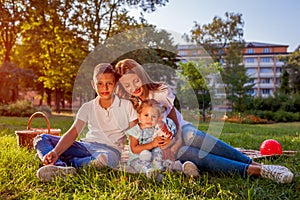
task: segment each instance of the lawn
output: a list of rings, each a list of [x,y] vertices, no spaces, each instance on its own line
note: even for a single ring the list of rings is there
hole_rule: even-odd
[[[227,199],[300,199],[300,180],[299,176],[300,166],[300,152],[293,156],[282,156],[271,159],[262,159],[257,161],[269,164],[280,164],[289,167],[295,174],[294,181],[290,184],[278,184],[269,180],[258,178],[250,177],[243,179],[237,176],[225,176],[213,174],[202,171],[200,176],[194,179],[186,177],[180,173],[164,173],[165,177],[161,183],[152,180],[146,179],[143,175],[131,174],[119,171],[115,171],[107,168],[103,169],[97,169],[90,167],[79,169],[77,174],[72,177],[68,177],[64,179],[58,177],[55,181],[48,183],[42,183],[35,176],[36,171],[41,165],[39,159],[35,157],[35,152],[18,146],[16,136],[14,131],[26,129],[28,118],[4,117],[0,117],[0,199]],[[283,150],[295,150],[299,151],[300,141],[300,122],[295,123],[284,123],[261,125],[247,125],[226,123],[222,130],[221,139],[235,147],[240,147],[250,149],[258,149],[261,142],[266,139],[272,138],[277,140],[281,143]],[[52,127],[62,129],[62,133],[67,130],[72,123],[73,118],[64,116],[54,116],[49,118]],[[37,118],[32,121],[31,127],[45,127],[43,118]],[[210,124],[206,123],[201,123],[199,127],[203,130],[207,130]]]

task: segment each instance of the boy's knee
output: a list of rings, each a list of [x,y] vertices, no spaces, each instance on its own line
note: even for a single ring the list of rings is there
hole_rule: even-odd
[[[147,161],[151,161],[152,155],[152,153],[151,152],[147,150],[142,150],[144,151],[141,151],[139,156],[141,160]]]
[[[41,134],[36,136],[35,136],[33,140],[33,145],[34,149],[36,149],[37,143],[41,141],[41,139],[42,141],[45,136],[45,134]]]

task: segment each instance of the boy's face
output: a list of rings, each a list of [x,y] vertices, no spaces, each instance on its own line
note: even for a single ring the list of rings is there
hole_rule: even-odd
[[[157,109],[149,106],[147,106],[142,109],[141,113],[138,114],[138,118],[140,123],[141,128],[149,128],[153,127],[158,123],[159,117],[159,113]]]
[[[108,73],[104,73],[97,76],[96,80],[92,81],[92,83],[93,87],[97,93],[103,100],[107,100],[111,99],[114,92],[115,87],[116,83],[115,82],[115,78],[114,74]]]

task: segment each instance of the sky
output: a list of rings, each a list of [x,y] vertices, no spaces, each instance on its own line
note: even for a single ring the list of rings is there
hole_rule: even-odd
[[[244,38],[246,42],[260,42],[284,45],[288,45],[288,51],[291,52],[295,50],[300,44],[300,0],[169,0],[165,7],[159,7],[154,13],[147,13],[144,15],[148,22],[155,25],[159,29],[164,29],[170,32],[174,32],[177,37],[185,33],[189,34],[190,31],[194,25],[195,21],[201,25],[211,23],[215,15],[225,19],[225,12],[241,13],[244,21]],[[138,12],[134,9],[133,14]]]

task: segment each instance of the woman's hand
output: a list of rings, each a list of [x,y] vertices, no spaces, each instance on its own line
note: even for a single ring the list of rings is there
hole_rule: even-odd
[[[58,156],[56,152],[53,150],[51,151],[44,156],[42,161],[44,165],[54,165],[57,160],[58,160]]]
[[[177,153],[181,147],[182,145],[182,140],[176,140],[174,144],[170,147],[171,152],[175,155],[177,155]]]
[[[173,144],[173,139],[170,137],[164,137],[160,136],[158,137],[159,139],[159,143],[158,148],[159,146],[162,150],[163,149],[167,148]]]

